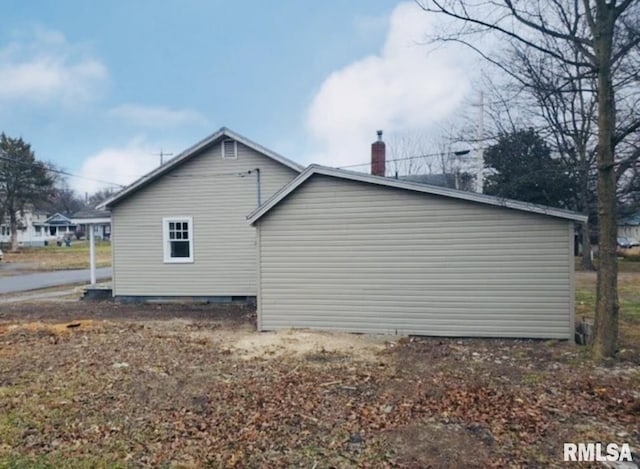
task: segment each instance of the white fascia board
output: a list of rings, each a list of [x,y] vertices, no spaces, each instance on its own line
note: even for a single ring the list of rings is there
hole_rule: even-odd
[[[58,212],[55,213],[55,214],[47,218],[44,222],[44,223],[48,223],[49,221],[54,219],[58,217],[67,221],[72,224],[72,220],[64,215]]]
[[[298,172],[302,171],[304,167],[258,144],[243,136],[224,127],[192,146],[187,149],[161,166],[143,176],[110,198],[95,207],[100,210],[108,209],[115,203],[123,199],[143,186],[149,184],[160,176],[169,172],[185,160],[196,154],[201,150],[218,140],[225,137],[233,139],[258,152]]]
[[[252,225],[267,212],[276,205],[290,193],[294,191],[297,187],[307,180],[311,175],[316,173],[315,171],[316,165],[309,165],[301,174],[279,190],[270,198],[247,216],[247,220]]]
[[[253,224],[272,208],[285,198],[312,175],[317,174],[351,180],[425,193],[501,207],[540,214],[580,222],[586,221],[586,216],[575,212],[539,205],[464,191],[417,183],[333,168],[317,165],[310,165],[305,171],[275,194],[267,201],[247,216],[248,223]]]
[[[75,224],[106,224],[111,222],[111,218],[75,218],[70,221]]]
[[[273,151],[227,128],[223,128],[224,135],[239,142],[252,149],[267,156],[276,161],[298,172],[302,172],[305,168],[305,167]]]

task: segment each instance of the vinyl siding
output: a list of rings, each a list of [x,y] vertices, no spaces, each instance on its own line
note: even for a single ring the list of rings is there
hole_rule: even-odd
[[[238,142],[238,159],[222,159],[220,143],[186,162],[116,205],[112,210],[113,232],[114,296],[253,296],[257,295],[256,276],[256,252],[255,229],[247,224],[245,216],[257,207],[256,173],[246,174],[248,170],[260,169],[261,199],[265,200],[296,176],[296,172],[243,145]],[[193,217],[194,262],[182,264],[163,263],[163,217]]]
[[[622,226],[618,226],[618,237],[625,237],[632,238],[636,240],[640,240],[640,227],[636,226],[626,226],[620,225]]]
[[[572,222],[551,217],[426,194],[318,175],[314,175],[287,198],[258,221],[260,250],[259,327],[264,330],[294,327],[378,333],[457,336],[568,338],[571,330],[572,280]]]

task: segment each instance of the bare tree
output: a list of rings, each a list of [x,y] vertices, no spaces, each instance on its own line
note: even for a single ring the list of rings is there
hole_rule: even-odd
[[[39,207],[53,213],[57,212],[65,214],[72,214],[84,208],[85,206],[83,199],[71,188],[70,188],[66,179],[59,174],[56,174],[53,189],[48,200]]]
[[[97,191],[88,197],[88,205],[92,207],[96,207],[98,205],[102,202],[112,197],[118,191],[111,187],[106,187],[108,188],[103,188]]]
[[[497,33],[513,47],[535,52],[580,69],[585,76],[594,79],[594,92],[597,97],[597,190],[599,265],[597,280],[596,314],[593,350],[596,357],[610,357],[616,354],[618,346],[618,321],[619,307],[617,290],[616,223],[616,178],[620,161],[615,158],[615,146],[640,127],[640,117],[628,116],[623,129],[621,119],[616,114],[616,89],[631,81],[638,69],[637,50],[640,43],[640,3],[635,0],[551,0],[540,2],[509,0],[490,0],[472,3],[462,0],[415,0],[426,13],[443,15],[460,22],[460,29],[453,34],[439,35],[439,40],[460,42],[472,48],[507,73],[511,73],[510,64],[489,55],[472,42],[472,36],[489,32]],[[562,69],[554,71],[562,77]],[[577,51],[577,56],[566,52]]]
[[[388,137],[387,142],[389,165],[387,165],[387,176],[404,175],[411,175],[427,173],[431,171],[431,159],[428,155],[432,152],[432,147],[428,137],[425,133],[415,132],[394,133]]]
[[[387,143],[388,153],[387,176],[411,179],[416,181],[447,186],[469,191],[473,190],[474,179],[470,171],[468,143],[466,138],[461,137],[464,133],[459,124],[449,122],[431,134],[415,131],[410,131],[398,134],[391,134],[388,138]],[[465,150],[458,148],[464,143]],[[434,176],[429,179],[426,175]]]
[[[584,74],[583,67],[568,63],[538,51],[531,51],[517,45],[510,53],[510,69],[513,77],[517,78],[515,86],[519,89],[523,105],[532,120],[538,123],[542,135],[546,137],[555,153],[564,163],[563,168],[571,171],[576,187],[572,208],[585,214],[589,218],[581,225],[583,265],[585,269],[592,270],[590,237],[591,229],[591,220],[595,215],[596,200],[594,195],[595,183],[597,175],[596,159],[597,137],[597,97],[594,92],[595,86],[593,77]],[[576,63],[580,57],[580,51],[574,47],[569,51],[563,51]]]

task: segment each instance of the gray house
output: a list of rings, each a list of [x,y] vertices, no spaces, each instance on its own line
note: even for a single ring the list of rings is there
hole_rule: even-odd
[[[617,233],[619,237],[631,238],[635,240],[640,240],[640,210],[622,219],[618,224],[618,229]]]
[[[226,128],[221,129],[129,186],[98,207],[111,211],[111,234],[113,258],[113,294],[116,298],[132,300],[156,298],[195,297],[213,300],[245,300],[255,298],[257,291],[257,268],[255,230],[246,224],[246,215],[299,174],[303,167]]]
[[[583,216],[571,212],[444,188],[312,165],[248,217],[250,224],[257,228],[258,250],[258,329],[269,330],[296,327],[358,332],[450,336],[572,338],[574,330],[574,221],[582,221]]]
[[[90,232],[93,231],[93,236],[99,240],[109,240],[111,235],[110,212],[103,210],[98,210],[94,208],[86,208],[74,213],[71,218],[74,224],[78,226],[81,233],[83,233],[88,237],[90,236]]]
[[[258,298],[258,329],[267,330],[296,327],[362,332],[451,336],[572,338],[574,326],[573,224],[584,216],[566,211],[386,177],[384,144],[380,139],[372,145],[372,170],[377,176],[312,165],[303,171],[299,165],[229,130],[223,128],[128,187],[102,205],[111,210],[114,297],[124,299],[161,299],[191,297],[231,301]]]

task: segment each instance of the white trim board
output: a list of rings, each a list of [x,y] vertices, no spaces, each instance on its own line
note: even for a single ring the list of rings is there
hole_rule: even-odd
[[[169,172],[187,160],[198,154],[203,150],[220,141],[227,139],[232,139],[298,172],[302,172],[304,167],[276,153],[225,127],[223,127],[216,132],[197,143],[170,160],[168,162],[143,176],[107,200],[98,205],[97,209],[101,210],[108,209],[112,207],[133,193],[151,183],[163,175]]]
[[[106,224],[111,222],[111,218],[74,218],[70,220],[76,224]]]
[[[356,181],[441,196],[523,211],[581,222],[586,221],[586,216],[575,212],[534,204],[453,189],[377,176],[318,165],[310,165],[297,177],[277,192],[267,201],[247,216],[248,222],[253,225],[263,216],[312,176],[317,174],[332,177]]]
[[[163,243],[163,262],[166,264],[177,264],[194,263],[194,234],[193,217],[189,216],[175,216],[173,217],[163,217],[162,221]],[[170,223],[182,223],[187,222],[188,231],[189,253],[189,257],[171,257],[170,245],[169,226]]]

